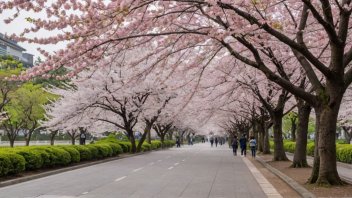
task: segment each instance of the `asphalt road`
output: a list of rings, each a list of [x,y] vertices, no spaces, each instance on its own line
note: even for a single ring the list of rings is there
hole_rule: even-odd
[[[268,193],[274,193],[272,197],[281,197],[275,194],[275,189],[270,188],[270,183],[261,183],[263,179],[260,174],[248,160],[239,156],[236,157],[232,156],[231,150],[225,146],[215,148],[211,148],[208,143],[191,146],[186,146],[182,148],[174,148],[162,151],[158,151],[105,163],[50,176],[6,187],[0,188],[0,198],[9,198],[40,197],[38,198],[76,197],[89,198],[93,197],[104,198],[157,198],[171,198],[175,197],[200,198],[212,197],[233,198],[237,197],[241,198],[252,197],[258,198],[267,197]],[[267,190],[262,186],[269,186]]]

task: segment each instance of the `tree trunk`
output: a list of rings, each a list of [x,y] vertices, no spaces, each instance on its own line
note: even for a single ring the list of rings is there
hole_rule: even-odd
[[[162,133],[160,136],[160,139],[162,144],[162,148],[164,148],[164,142],[166,133]]]
[[[29,135],[28,133],[26,139],[25,137],[25,142],[26,146],[30,146],[29,145],[31,139],[31,135],[33,135],[29,133]]]
[[[263,150],[263,154],[269,154],[271,153],[270,148],[270,144],[269,129],[271,124],[267,125],[265,125],[264,130],[264,139]]]
[[[296,119],[294,118],[295,119],[291,119],[291,140],[295,142],[296,140],[296,127],[297,129]]]
[[[293,160],[291,167],[296,168],[306,167],[308,166],[306,157],[307,153],[307,138],[308,132],[309,116],[311,111],[311,107],[310,105],[306,103],[305,105],[303,101],[298,101],[298,125],[297,138],[294,155]]]
[[[259,122],[258,125],[258,132],[259,136],[258,141],[258,151],[262,153],[264,152],[264,142],[265,130],[262,122]]]
[[[11,138],[10,140],[9,138],[10,146],[10,147],[14,147],[14,144],[15,140]]]
[[[152,127],[152,126],[153,125],[148,123],[145,128],[144,131],[144,132],[137,146],[137,152],[141,152],[142,148],[142,146],[144,142],[148,135],[148,133],[149,135]]]
[[[151,130],[149,130],[147,136],[147,141],[150,145],[151,143]]]
[[[320,159],[319,174],[316,183],[324,185],[327,184],[334,185],[338,185],[343,184],[339,176],[337,171],[336,154],[336,126],[339,109],[340,104],[335,104],[333,105],[328,105],[323,107],[321,113],[320,117],[319,138],[319,142],[318,146]]]
[[[73,136],[75,135],[71,136],[71,144],[74,145],[75,145],[75,136]]]
[[[50,141],[50,145],[54,145],[55,138],[56,134],[54,133],[55,134],[51,133]]]
[[[287,161],[288,159],[285,152],[283,143],[282,130],[282,123],[283,111],[276,111],[278,112],[274,112],[272,117],[273,121],[273,125],[274,141],[274,156],[273,161]]]
[[[132,136],[131,138],[130,136],[131,148],[131,153],[136,153],[137,151],[136,144],[134,136]]]
[[[320,121],[321,110],[318,108],[314,108],[316,117],[315,130],[315,135],[314,137],[315,141],[314,146],[315,144],[314,151],[314,158],[312,170],[310,178],[308,179],[308,183],[312,184],[316,183],[319,174],[319,170],[320,160],[318,148],[319,142]]]

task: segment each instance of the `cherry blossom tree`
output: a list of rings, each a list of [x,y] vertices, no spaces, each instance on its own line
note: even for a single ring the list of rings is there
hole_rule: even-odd
[[[17,9],[16,13],[5,22],[15,21],[20,11],[46,12],[48,18],[42,19],[33,17],[26,20],[33,24],[31,28],[25,28],[22,34],[12,36],[18,40],[46,44],[55,44],[61,41],[70,41],[66,48],[54,54],[43,53],[48,60],[19,77],[24,80],[36,75],[43,75],[48,77],[47,72],[65,66],[73,69],[65,77],[71,77],[88,66],[102,66],[113,60],[117,54],[123,54],[125,50],[136,47],[150,46],[154,48],[152,53],[138,59],[134,65],[152,57],[158,57],[146,70],[158,67],[180,67],[180,62],[167,63],[169,57],[189,60],[182,66],[189,69],[198,68],[201,72],[215,57],[228,56],[260,71],[270,80],[276,83],[290,93],[312,105],[317,113],[320,125],[317,134],[316,146],[319,150],[320,161],[318,171],[314,173],[311,179],[312,183],[337,185],[342,183],[336,169],[336,159],[335,136],[337,117],[344,92],[352,81],[352,69],[350,65],[352,58],[350,39],[350,16],[352,12],[350,0],[336,1],[257,1],[223,1],[211,0],[139,1],[123,0],[107,2],[101,0],[80,2],[76,1],[57,1],[49,2],[37,0],[33,1],[12,1],[0,2],[1,10]],[[280,75],[281,71],[298,67],[304,70],[312,86],[312,91],[307,91],[299,87],[300,84]],[[31,38],[26,34],[42,30],[54,30],[52,29],[65,30],[55,36],[44,38]],[[286,61],[287,56],[294,57],[295,61]],[[232,64],[228,62],[227,65],[232,68]],[[79,14],[73,14],[77,9]]]

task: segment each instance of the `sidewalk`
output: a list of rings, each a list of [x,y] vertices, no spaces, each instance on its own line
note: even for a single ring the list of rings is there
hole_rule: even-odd
[[[347,182],[351,184],[352,184],[352,165],[350,164],[349,164],[338,162],[337,165],[337,170],[341,178],[345,180]],[[310,156],[307,156],[307,161],[310,166],[312,166],[314,158]],[[291,153],[286,152],[288,158],[292,161],[293,159],[293,154]]]

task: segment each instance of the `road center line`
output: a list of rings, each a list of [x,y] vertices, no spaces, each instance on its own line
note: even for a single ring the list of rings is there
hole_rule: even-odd
[[[135,172],[139,171],[143,169],[143,167],[135,169],[132,171]]]
[[[119,178],[118,178],[114,181],[116,182],[120,181],[126,178],[128,176],[124,176]]]
[[[179,164],[179,163],[175,163],[174,166],[180,165]]]
[[[149,163],[149,165],[154,165],[154,162],[150,162],[152,163]]]
[[[82,195],[88,194],[90,192],[83,192]]]
[[[167,169],[170,170],[174,168],[173,166],[172,166]]]

